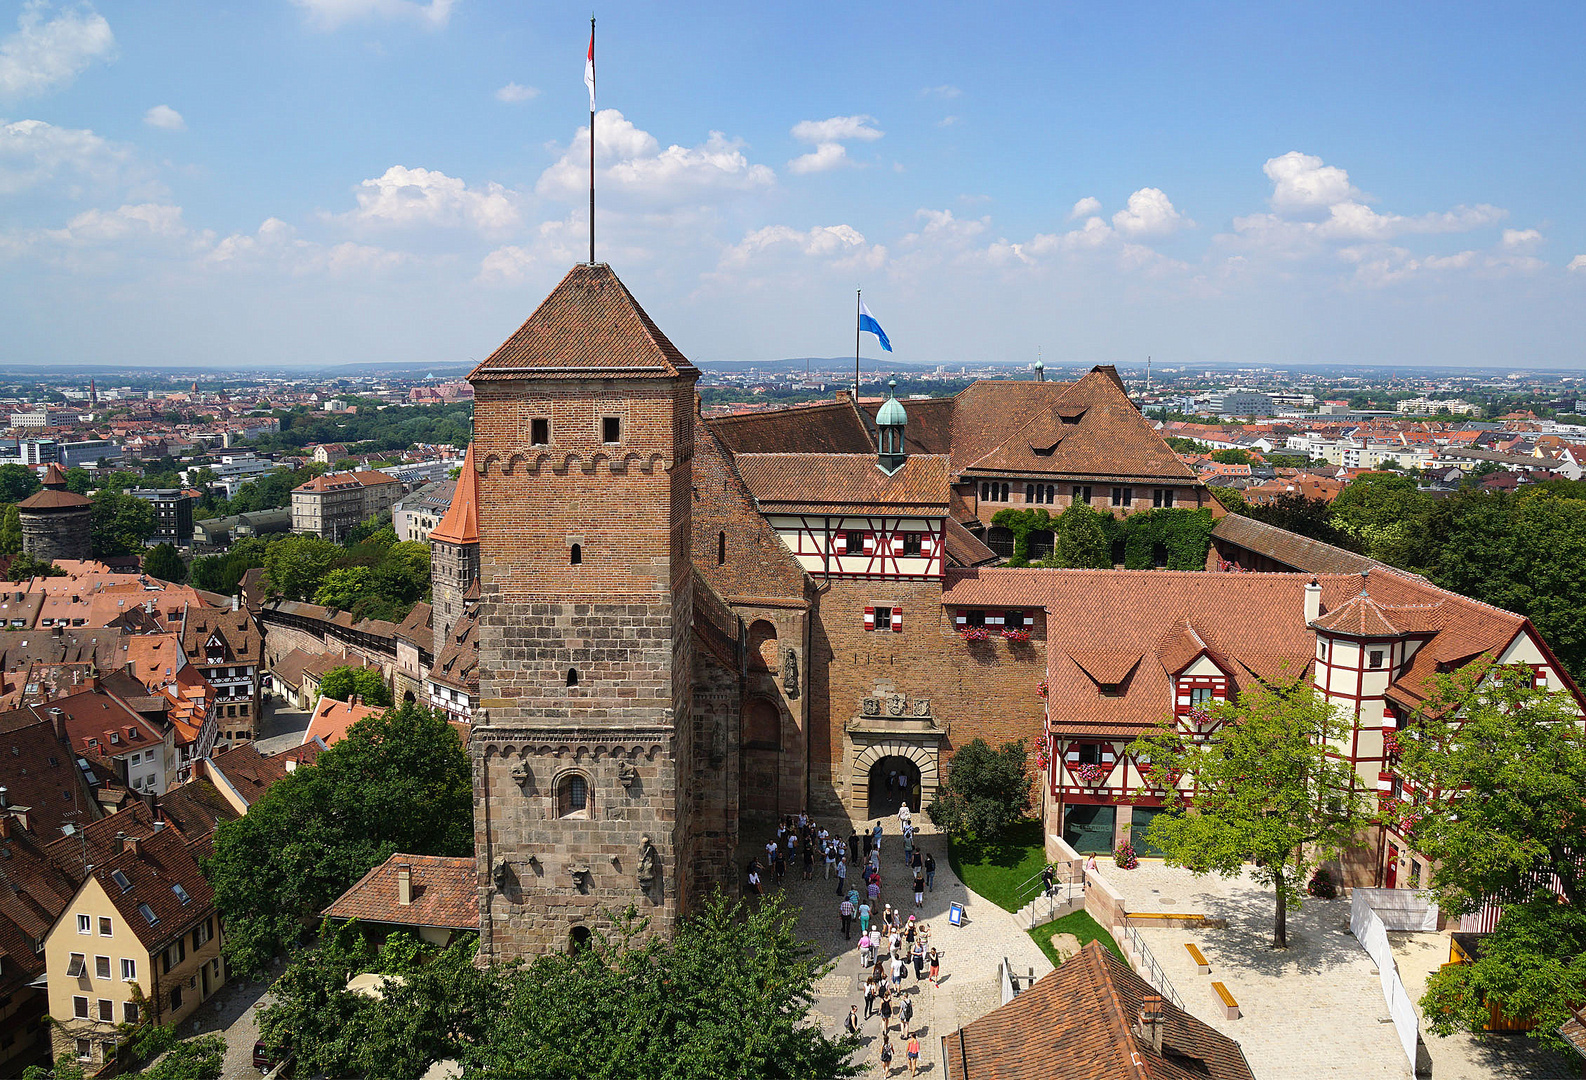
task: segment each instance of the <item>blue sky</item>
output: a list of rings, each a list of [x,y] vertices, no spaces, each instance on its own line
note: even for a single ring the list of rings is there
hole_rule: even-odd
[[[599,250],[682,349],[698,361],[844,354],[852,345],[853,290],[860,285],[904,361],[1104,361],[1429,364],[1586,368],[1586,111],[1580,106],[1586,5],[1560,4],[1161,4],[602,5],[599,41]],[[254,0],[248,3],[0,3],[0,362],[262,365],[483,358],[586,251],[588,102],[581,75],[589,24],[566,6],[463,0]]]

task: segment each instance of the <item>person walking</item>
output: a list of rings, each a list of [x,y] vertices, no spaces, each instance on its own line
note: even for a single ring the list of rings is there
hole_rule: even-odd
[[[927,853],[924,858],[923,867],[925,871],[927,887],[930,891],[934,892],[934,876],[936,868],[934,859],[931,854]]]
[[[847,845],[849,861],[856,865],[859,863],[860,855],[860,847],[858,834],[855,829],[851,829],[850,837],[848,839]]]
[[[884,1040],[880,1053],[880,1060],[884,1071],[884,1075],[890,1077],[891,1065],[894,1055],[893,1047],[889,1036],[884,1036]]]
[[[910,953],[915,971],[915,977],[917,981],[923,981],[926,975],[925,967],[927,952],[923,942],[917,939]]]
[[[1041,878],[1043,885],[1043,896],[1049,897],[1052,893],[1054,878],[1054,868],[1051,864],[1047,864],[1041,873]]]
[[[867,885],[867,895],[869,901],[872,907],[878,902],[880,894],[879,878],[872,878]]]
[[[843,933],[846,940],[851,940],[851,925],[855,913],[853,904],[845,897],[838,906]]]
[[[912,830],[906,830],[904,834],[903,843],[903,859],[905,867],[910,866],[912,862],[913,854],[913,835]]]
[[[861,1020],[858,1013],[858,1006],[853,1004],[846,1020],[845,1026],[849,1035],[856,1036],[860,1033],[861,1027]]]
[[[877,994],[876,980],[872,977],[866,980],[864,991],[864,1019],[868,1020],[874,1014]]]
[[[872,910],[869,903],[861,903],[858,908],[858,915],[862,932],[866,933],[870,930],[870,926],[872,915]]]
[[[900,990],[906,970],[906,962],[900,958],[894,958],[892,961],[892,984],[895,990]]]
[[[914,903],[916,908],[922,908],[925,888],[925,879],[923,869],[916,869],[914,879]]]
[[[838,857],[836,863],[837,887],[836,891],[839,895],[845,891],[847,868],[846,860]]]
[[[933,989],[938,985],[940,974],[940,954],[933,946],[928,953],[929,979]]]
[[[910,825],[911,813],[907,801],[901,802],[897,814],[900,824],[900,828]]]
[[[863,932],[859,944],[861,969],[871,966],[874,962],[875,950],[875,940],[867,932]]]
[[[812,849],[809,845],[805,845],[802,852],[803,872],[803,879],[807,881],[812,879],[814,854]]]
[[[778,884],[782,883],[785,874],[786,864],[786,856],[784,850],[780,847],[776,847],[774,855],[774,876],[775,880]]]
[[[825,871],[825,877],[828,881],[831,878],[834,862],[833,854],[829,845],[822,843],[822,856],[824,861]]]
[[[915,1077],[920,1054],[920,1043],[916,1032],[911,1031],[906,1046],[906,1054],[910,1077]]]
[[[882,820],[878,819],[873,827],[872,832],[873,846],[879,846],[883,832]]]
[[[863,854],[866,860],[869,858],[873,844],[872,834],[867,830],[863,837]]]
[[[763,887],[758,866],[751,862],[747,877],[748,888],[757,896],[763,896]]]
[[[894,1007],[889,996],[883,995],[880,1004],[879,1009],[883,1023],[882,1028],[884,1034],[890,1030],[890,1025]]]
[[[899,1011],[900,1025],[900,1030],[907,1030],[912,1021],[914,1013],[914,1007],[911,998],[905,996]]]

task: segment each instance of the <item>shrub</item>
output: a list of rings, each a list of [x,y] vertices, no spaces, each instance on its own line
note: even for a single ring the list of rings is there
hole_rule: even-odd
[[[1125,870],[1132,870],[1138,867],[1139,863],[1135,850],[1129,842],[1125,841],[1117,847],[1114,854],[1115,862],[1118,867]]]
[[[1311,879],[1307,887],[1307,893],[1312,896],[1323,899],[1334,899],[1338,894],[1337,886],[1328,870],[1324,867],[1319,867]]]

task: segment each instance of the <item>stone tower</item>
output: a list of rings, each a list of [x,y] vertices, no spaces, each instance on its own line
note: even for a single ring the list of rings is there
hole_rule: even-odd
[[[699,372],[652,322],[608,266],[583,263],[572,270],[523,325],[469,376],[475,388],[474,440],[480,561],[480,708],[471,732],[482,951],[490,959],[568,948],[631,904],[650,920],[651,932],[668,934],[704,885],[704,829],[691,811],[696,740],[691,719],[693,590],[690,552],[693,391]]]
[[[91,555],[90,533],[91,501],[86,497],[66,490],[66,478],[58,464],[51,463],[46,471],[42,489],[17,504],[22,532],[24,552],[43,561],[88,559]]]
[[[473,447],[469,444],[448,511],[428,537],[431,544],[433,652],[439,658],[454,627],[463,616],[465,600],[479,575],[478,480]]]

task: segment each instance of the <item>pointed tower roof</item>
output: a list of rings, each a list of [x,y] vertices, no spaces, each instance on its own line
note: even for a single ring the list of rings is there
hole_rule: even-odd
[[[470,381],[514,379],[541,376],[574,376],[671,378],[699,373],[686,357],[666,338],[606,263],[576,265],[517,331],[469,375]]]
[[[58,464],[51,462],[47,468],[42,483],[43,487],[54,489],[65,489],[67,482],[65,475]]]
[[[478,477],[475,465],[473,443],[469,444],[465,455],[452,500],[444,517],[430,535],[431,539],[457,544],[479,544],[478,517]]]

